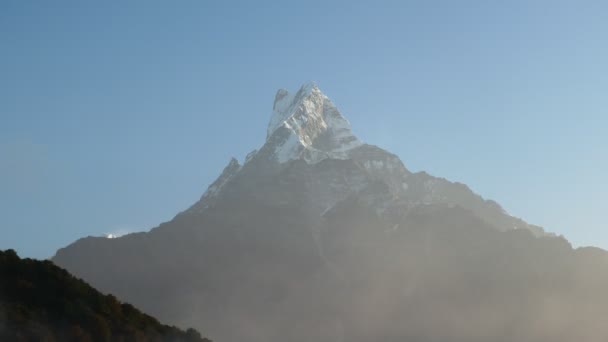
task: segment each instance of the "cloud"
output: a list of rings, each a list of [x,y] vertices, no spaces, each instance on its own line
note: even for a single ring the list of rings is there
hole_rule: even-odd
[[[108,238],[116,238],[133,233],[138,232],[140,232],[146,230],[141,228],[135,227],[137,226],[122,224],[124,225],[119,225],[111,229],[107,232],[106,231],[103,235]]]

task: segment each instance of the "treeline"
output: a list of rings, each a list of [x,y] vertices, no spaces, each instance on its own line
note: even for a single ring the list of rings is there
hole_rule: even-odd
[[[211,342],[193,329],[189,329],[185,332],[175,327],[164,325],[154,318],[141,312],[129,304],[121,302],[111,295],[103,295],[85,282],[76,278],[50,261],[41,261],[29,259],[21,259],[14,250],[0,251],[0,341],[39,341],[52,342],[56,341],[99,342],[164,341],[177,342]]]

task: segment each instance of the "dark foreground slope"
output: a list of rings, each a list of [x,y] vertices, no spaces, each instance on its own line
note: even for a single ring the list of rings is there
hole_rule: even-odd
[[[191,328],[186,333],[174,327],[160,324],[156,319],[141,312],[129,304],[120,302],[111,295],[103,295],[83,281],[74,277],[51,262],[19,258],[13,250],[0,251],[0,341],[139,341],[202,342],[210,340],[201,338],[200,334]]]

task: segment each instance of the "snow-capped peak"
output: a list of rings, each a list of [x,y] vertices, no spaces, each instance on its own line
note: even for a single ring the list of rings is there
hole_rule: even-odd
[[[295,93],[289,93],[289,91],[285,89],[280,89],[276,92],[273,108],[273,113],[267,129],[267,138],[269,138],[275,130],[279,127],[292,115],[293,115],[298,106],[299,102],[300,102],[311,95],[313,91],[320,93],[320,90],[314,82],[309,82],[302,85],[300,89]]]
[[[350,124],[340,113],[330,99],[322,93],[314,82],[305,83],[296,93],[290,93],[284,89],[280,89],[276,95],[271,119],[268,126],[267,135],[267,143],[272,140],[275,145],[275,155],[280,163],[293,159],[302,159],[314,163],[326,158],[346,158],[346,152],[362,144],[357,137],[353,135]],[[273,138],[278,134],[281,138]]]

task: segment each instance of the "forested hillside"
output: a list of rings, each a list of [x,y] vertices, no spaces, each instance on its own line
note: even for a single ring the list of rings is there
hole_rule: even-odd
[[[120,302],[113,295],[103,295],[85,282],[76,278],[50,261],[41,261],[29,259],[22,259],[12,250],[0,251],[0,341],[96,341],[103,342],[135,341],[210,342],[193,329],[189,329],[185,332],[175,327],[164,325],[154,318],[141,312],[130,304]]]

